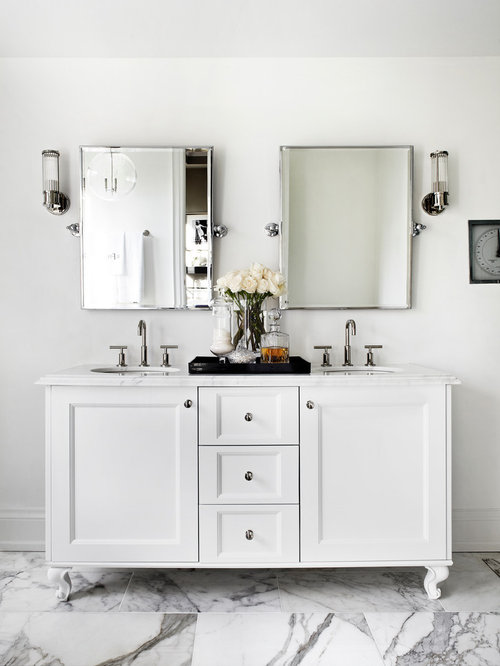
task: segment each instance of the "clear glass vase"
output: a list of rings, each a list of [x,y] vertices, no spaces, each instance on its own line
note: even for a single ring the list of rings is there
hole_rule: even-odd
[[[235,312],[236,316],[236,332],[232,342],[236,347],[246,349],[259,355],[261,344],[261,337],[265,333],[264,318],[264,312],[265,298],[260,298],[259,295],[251,295],[248,297],[240,294],[238,300],[238,308]]]

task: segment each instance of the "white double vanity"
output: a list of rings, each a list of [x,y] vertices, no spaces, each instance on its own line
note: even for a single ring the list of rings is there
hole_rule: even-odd
[[[46,545],[50,579],[58,586],[57,597],[67,600],[71,590],[69,571],[72,566],[204,568],[422,566],[428,569],[424,584],[430,599],[440,597],[439,583],[446,579],[451,562],[451,436],[451,385],[459,382],[452,376],[415,366],[347,372],[315,370],[309,375],[188,375],[181,372],[151,373],[96,373],[88,365],[49,375],[39,381],[47,387]]]

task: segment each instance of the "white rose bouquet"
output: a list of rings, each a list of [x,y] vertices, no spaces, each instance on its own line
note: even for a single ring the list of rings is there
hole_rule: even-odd
[[[265,299],[272,296],[276,298],[284,294],[286,290],[285,280],[282,274],[272,270],[258,263],[253,263],[248,270],[231,271],[217,280],[216,289],[231,300],[237,306],[238,330],[233,340],[235,347],[242,339],[246,346],[256,351],[260,346],[261,335],[265,332],[262,308]]]

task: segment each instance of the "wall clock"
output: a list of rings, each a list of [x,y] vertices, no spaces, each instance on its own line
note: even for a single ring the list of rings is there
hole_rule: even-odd
[[[500,283],[500,220],[469,220],[469,254],[470,276],[470,283]]]

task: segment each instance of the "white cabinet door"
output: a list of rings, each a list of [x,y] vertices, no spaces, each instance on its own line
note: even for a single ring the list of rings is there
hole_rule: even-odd
[[[197,525],[197,473],[196,390],[191,388],[103,387],[52,387],[50,395],[50,419],[48,431],[48,558],[54,562],[125,562],[194,561],[198,560]],[[192,407],[186,408],[184,400],[192,400]]]
[[[447,482],[446,387],[442,386],[378,386],[372,388],[356,387],[302,389],[301,408],[301,561],[360,562],[365,561],[441,559],[451,556],[447,551]]]
[[[237,387],[203,387],[199,388],[200,402],[199,411],[200,445],[218,445],[263,444],[298,445],[298,387]]]

